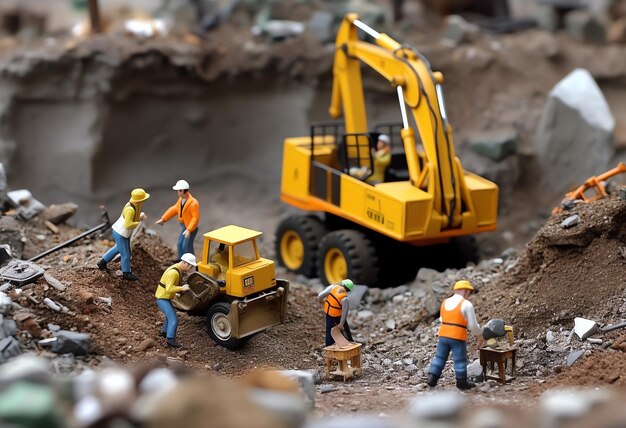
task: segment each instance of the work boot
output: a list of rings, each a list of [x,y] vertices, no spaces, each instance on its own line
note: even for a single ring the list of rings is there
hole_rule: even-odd
[[[181,348],[182,346],[182,345],[176,342],[174,338],[168,338],[167,341],[167,345],[173,348]]]
[[[130,272],[123,272],[123,276],[122,274],[123,279],[131,281],[136,281],[140,279],[137,276]]]
[[[457,388],[458,388],[462,390],[468,390],[475,387],[477,385],[476,384],[466,378],[458,378],[456,384]]]
[[[103,259],[100,259],[100,260],[97,264],[98,269],[103,270],[108,270],[107,266],[107,262]]]
[[[160,335],[162,336],[160,337],[166,338],[166,333],[165,331],[161,331]]]
[[[435,387],[437,384],[439,378],[440,377],[433,374],[429,374],[427,385],[430,387]]]

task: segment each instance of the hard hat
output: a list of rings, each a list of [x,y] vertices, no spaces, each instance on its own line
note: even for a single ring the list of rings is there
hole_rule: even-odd
[[[137,188],[133,190],[132,189],[130,202],[141,202],[147,200],[150,196],[144,189],[140,188]]]
[[[378,137],[378,140],[381,141],[385,142],[386,144],[390,144],[390,139],[388,135],[384,134],[380,134]]]
[[[453,290],[464,290],[464,289],[473,291],[474,289],[470,282],[467,280],[458,280],[454,285]]]
[[[187,190],[189,189],[189,185],[187,181],[183,180],[178,180],[176,184],[172,189],[175,190]]]
[[[351,291],[353,288],[353,283],[350,279],[346,279],[341,281],[341,285],[345,287],[348,291]]]
[[[196,258],[194,254],[188,253],[186,253],[182,255],[181,260],[193,266],[197,266]]]

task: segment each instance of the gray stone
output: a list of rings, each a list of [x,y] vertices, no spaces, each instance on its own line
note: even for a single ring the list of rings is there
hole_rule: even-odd
[[[397,428],[398,426],[397,422],[388,417],[380,417],[369,415],[344,415],[342,416],[326,417],[316,419],[306,424],[303,428]]]
[[[548,5],[539,5],[536,9],[535,13],[535,17],[537,21],[539,27],[547,31],[555,32],[559,29],[560,23],[559,17],[555,9]]]
[[[546,342],[549,343],[553,342],[554,340],[554,333],[553,335],[552,331],[547,331],[546,336]]]
[[[7,198],[12,205],[17,208],[18,215],[25,220],[29,220],[31,219],[43,211],[46,207],[42,203],[35,199],[29,191],[24,189],[12,191],[7,193]]]
[[[330,384],[326,384],[321,386],[320,393],[323,394],[328,393],[334,390],[334,389],[333,385]]]
[[[470,135],[467,139],[467,143],[470,149],[476,153],[496,161],[502,161],[505,157],[517,153],[517,134],[515,130],[510,130],[504,129],[485,132],[478,134]]]
[[[86,333],[80,333],[62,330],[55,333],[55,337],[50,339],[46,339],[39,341],[40,345],[49,347],[50,351],[61,354],[71,353],[75,355],[86,355],[89,353],[90,345],[90,335]]]
[[[403,302],[405,299],[404,295],[400,294],[399,295],[393,296],[392,301],[393,304],[396,305],[397,305]]]
[[[305,421],[307,412],[307,404],[301,399],[293,394],[282,392],[263,389],[253,389],[250,393],[250,397],[253,402],[263,408],[272,412],[281,422],[284,426],[299,427],[303,425]]]
[[[521,168],[520,163],[522,158],[518,155],[511,155],[506,157],[500,161],[496,161],[484,156],[478,154],[472,150],[464,150],[462,154],[463,156],[463,165],[465,169],[470,171],[498,184],[501,193],[511,193],[516,188],[521,176]]]
[[[311,409],[315,407],[315,391],[314,380],[313,376],[310,372],[299,370],[283,370],[278,372],[282,375],[294,381],[299,385],[300,389],[304,396],[305,400]]]
[[[461,411],[465,402],[465,398],[458,392],[454,391],[445,391],[443,392],[437,392],[430,395],[416,397],[411,403],[409,408],[409,412],[412,417],[417,420],[426,420],[452,418],[458,415]]]
[[[579,317],[576,317],[574,321],[575,325],[574,327],[574,331],[578,337],[582,340],[586,339],[598,331],[598,326],[597,322]]]
[[[357,313],[357,319],[361,321],[364,321],[369,319],[373,317],[374,315],[374,313],[370,310],[362,310]]]
[[[568,13],[565,17],[565,26],[568,33],[577,42],[603,44],[606,40],[606,30],[603,24],[593,15],[590,12],[582,10],[576,10]]]
[[[20,345],[18,341],[13,337],[10,336],[0,340],[0,364],[6,362],[11,358],[16,356],[22,353]]]
[[[1,319],[4,317],[0,314],[0,338],[8,337],[9,336],[13,336],[18,333],[19,330],[15,321],[11,319]]]
[[[64,203],[66,204],[51,205],[45,208],[42,214],[43,219],[51,222],[52,224],[57,225],[64,223],[75,214],[78,208],[78,205],[71,203]]]
[[[4,292],[0,292],[0,314],[8,314],[8,313],[11,309],[12,305],[12,301],[10,297],[6,294]]]
[[[7,179],[4,167],[2,163],[0,161],[0,208],[2,207],[7,197],[8,188],[7,183]]]
[[[583,350],[578,350],[576,351],[571,351],[567,357],[566,363],[567,367],[571,367],[575,362],[578,359],[583,355],[585,351]]]
[[[419,281],[429,283],[433,281],[441,275],[439,272],[433,269],[423,267],[419,269],[417,275],[416,279]]]
[[[467,365],[467,374],[469,378],[477,378],[482,376],[483,370],[479,360],[478,359]]]
[[[499,337],[503,337],[506,333],[504,329],[504,324],[505,326],[504,320],[498,319],[491,319],[483,328],[483,336],[485,340],[490,340],[488,339]]]
[[[573,215],[566,218],[566,219],[561,222],[560,226],[565,229],[568,229],[577,225],[580,221],[580,217],[577,215]]]
[[[590,73],[583,69],[576,69],[569,74],[551,90],[538,129],[535,146],[535,150],[542,169],[542,184],[552,191],[563,192],[572,187],[577,187],[590,176],[594,176],[613,166],[612,158],[614,154],[613,144],[615,121],[605,98]]]
[[[407,372],[412,373],[416,372],[418,369],[416,365],[414,364],[410,364],[406,366],[405,369]]]
[[[11,216],[0,216],[0,243],[10,246],[11,256],[15,258],[21,258],[24,246],[23,237],[21,230],[21,227],[17,220]]]
[[[321,10],[315,10],[312,14],[307,24],[308,29],[315,37],[319,42],[324,44],[333,41],[335,36],[333,27],[334,17],[332,13]]]
[[[446,19],[446,24],[443,35],[444,39],[451,41],[456,45],[469,42],[476,38],[476,36],[480,31],[478,27],[468,22],[462,17],[458,15],[449,15]]]
[[[40,382],[44,383],[49,382],[51,378],[49,361],[43,357],[39,357],[33,354],[26,353],[18,356],[10,361],[0,366],[0,386],[7,385],[19,381]]]
[[[385,328],[389,331],[394,330],[396,326],[396,324],[395,320],[392,319],[388,319],[385,323]]]

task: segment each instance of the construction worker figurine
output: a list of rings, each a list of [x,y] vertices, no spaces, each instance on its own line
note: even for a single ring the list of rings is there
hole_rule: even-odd
[[[349,311],[349,300],[347,297],[347,293],[353,290],[353,282],[349,279],[345,279],[339,284],[332,284],[318,294],[317,298],[320,303],[324,301],[324,310],[326,314],[326,334],[325,338],[326,346],[331,346],[334,342],[331,333],[331,329],[338,325],[345,331],[346,337],[349,341],[353,342],[353,340],[347,320],[347,315]]]
[[[194,241],[197,234],[200,217],[200,209],[198,201],[190,194],[188,181],[183,180],[178,180],[176,184],[172,189],[177,191],[178,199],[174,205],[167,209],[160,219],[154,223],[162,225],[176,215],[181,226],[181,233],[177,242],[178,260],[181,260],[182,254],[187,253],[194,254]]]
[[[451,351],[453,356],[456,385],[460,390],[466,390],[475,387],[475,384],[467,379],[467,351],[466,342],[468,329],[478,337],[478,347],[482,347],[482,329],[477,322],[473,305],[468,299],[474,288],[468,280],[460,280],[455,283],[453,289],[454,295],[446,299],[442,303],[440,312],[442,324],[438,334],[439,338],[435,356],[431,362],[427,384],[431,387],[436,386]]]
[[[131,257],[130,238],[133,231],[146,216],[142,209],[143,202],[151,196],[143,189],[137,188],[131,191],[131,200],[125,205],[119,218],[112,226],[112,232],[116,245],[107,251],[102,257],[97,265],[100,270],[107,270],[107,264],[119,253],[121,257],[121,268],[124,280],[137,281],[139,278],[131,272]]]
[[[172,299],[176,293],[188,291],[191,288],[186,284],[180,286],[182,272],[186,272],[194,268],[197,264],[195,256],[190,253],[186,253],[181,256],[181,261],[171,266],[163,273],[155,294],[157,305],[166,318],[163,325],[161,335],[167,339],[167,345],[174,348],[180,348],[181,346],[175,339],[178,322],[176,312],[171,302]]]

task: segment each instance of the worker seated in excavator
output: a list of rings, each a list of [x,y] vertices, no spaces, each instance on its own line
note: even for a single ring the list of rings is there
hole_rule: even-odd
[[[388,135],[384,134],[380,134],[377,140],[376,147],[372,149],[373,173],[368,166],[355,167],[351,167],[349,171],[350,175],[359,179],[364,180],[368,183],[374,185],[385,181],[385,172],[391,161],[390,139]]]
[[[229,251],[225,244],[220,243],[218,247],[215,252],[211,257],[211,262],[216,268],[219,272],[216,279],[223,281],[225,280],[225,275],[229,267]]]

